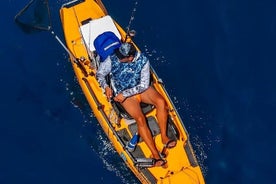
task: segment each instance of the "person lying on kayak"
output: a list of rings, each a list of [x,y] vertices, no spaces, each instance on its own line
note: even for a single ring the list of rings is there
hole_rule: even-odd
[[[161,138],[165,148],[172,148],[176,146],[176,140],[170,140],[167,135],[167,119],[168,115],[166,103],[164,99],[150,84],[150,64],[148,59],[142,52],[137,52],[134,45],[130,43],[122,43],[120,47],[115,50],[114,54],[108,56],[106,60],[100,64],[99,68],[96,75],[99,82],[102,88],[105,89],[105,93],[108,99],[112,98],[121,104],[130,115],[136,120],[139,134],[143,139],[151,151],[154,162],[154,166],[163,166],[167,161],[161,158],[153,139],[152,135],[148,126],[147,127],[146,119],[141,109],[140,102],[143,102],[147,104],[151,104],[155,106],[157,110],[157,118],[161,134]],[[111,73],[112,89],[107,83],[106,76]]]

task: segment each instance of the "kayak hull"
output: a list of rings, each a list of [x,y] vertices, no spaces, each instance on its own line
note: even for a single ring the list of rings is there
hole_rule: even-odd
[[[146,145],[142,140],[138,143],[136,150],[134,152],[130,152],[126,149],[126,145],[137,130],[136,122],[132,119],[128,119],[120,116],[116,108],[106,97],[95,76],[97,69],[97,64],[91,61],[91,52],[85,43],[83,34],[80,27],[92,20],[96,20],[109,15],[100,0],[75,0],[63,5],[60,10],[60,14],[66,45],[70,53],[70,60],[79,84],[95,116],[103,130],[122,159],[127,166],[142,183],[160,183],[164,184],[168,183],[188,183],[201,184],[205,183],[201,169],[198,164],[193,150],[189,140],[189,136],[181,119],[176,109],[164,87],[162,80],[157,75],[153,68],[151,68],[152,85],[164,98],[168,105],[169,112],[168,129],[170,137],[177,140],[177,145],[172,149],[168,149],[166,155],[167,163],[165,167],[148,167],[149,163],[147,159],[151,157],[150,151]],[[151,109],[145,114],[154,137],[157,148],[161,151],[163,147],[157,120],[155,107]],[[112,18],[114,24],[123,39],[126,37],[126,33],[114,19]],[[91,31],[93,32],[93,26]]]

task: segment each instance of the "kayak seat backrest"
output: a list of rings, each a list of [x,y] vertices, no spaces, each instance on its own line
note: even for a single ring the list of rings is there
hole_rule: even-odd
[[[117,36],[112,32],[110,31],[106,31],[108,32],[105,32],[96,37],[96,38],[94,41],[94,46],[98,55],[100,56],[100,61],[103,62],[109,55],[113,54],[113,53],[115,49],[120,47],[121,43],[121,42]]]
[[[89,20],[83,22],[83,26],[82,24],[80,27],[81,34],[85,44],[90,51],[92,52],[96,51],[96,49],[94,45],[94,41],[99,37],[97,36],[103,37],[99,35],[101,35],[104,33],[108,32],[112,32],[119,40],[121,40],[121,36],[117,28],[114,23],[113,19],[108,15],[97,19]]]

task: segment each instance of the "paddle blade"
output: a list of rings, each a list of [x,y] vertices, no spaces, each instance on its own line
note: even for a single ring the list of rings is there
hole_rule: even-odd
[[[15,21],[20,28],[25,32],[27,33],[31,33],[41,31],[47,31],[51,29],[50,13],[49,9],[48,0],[31,0],[15,17]]]

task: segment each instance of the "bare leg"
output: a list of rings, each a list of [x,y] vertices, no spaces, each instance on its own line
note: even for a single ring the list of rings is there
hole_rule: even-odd
[[[166,103],[163,97],[152,87],[151,87],[141,94],[141,98],[144,103],[152,104],[156,107],[157,113],[157,119],[159,124],[161,135],[162,143],[165,144],[169,141],[169,138],[167,136],[167,121],[168,115]],[[173,142],[172,144],[174,144]]]
[[[140,102],[134,97],[128,97],[122,104],[123,106],[130,115],[136,120],[138,128],[138,132],[139,134],[143,139],[149,148],[152,154],[154,159],[160,159],[159,153],[155,145],[152,135],[148,126],[144,115],[142,111],[140,106]],[[157,164],[156,166],[158,166]]]

